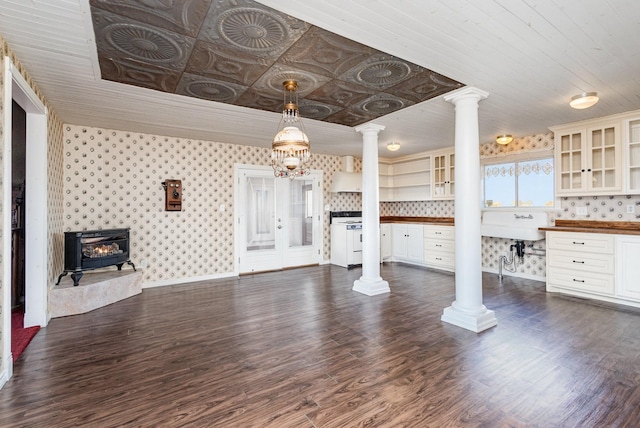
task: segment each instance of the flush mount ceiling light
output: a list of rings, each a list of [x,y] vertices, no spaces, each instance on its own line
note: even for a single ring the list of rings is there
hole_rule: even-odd
[[[575,96],[571,98],[570,105],[572,108],[579,109],[585,109],[590,107],[594,105],[599,101],[599,96],[598,98],[597,92],[587,92],[589,93],[584,93]]]
[[[293,179],[297,176],[308,175],[310,172],[307,165],[310,158],[310,144],[301,120],[299,116],[297,90],[298,86],[297,82],[293,80],[288,80],[283,83],[284,92],[283,99],[283,110],[277,133],[273,140],[272,147],[272,165],[275,177],[288,177]]]
[[[500,144],[501,145],[506,145],[512,142],[513,140],[513,136],[508,134],[504,134],[496,137],[496,143]]]
[[[400,144],[398,142],[392,141],[387,144],[387,149],[390,151],[396,151],[400,148]]]

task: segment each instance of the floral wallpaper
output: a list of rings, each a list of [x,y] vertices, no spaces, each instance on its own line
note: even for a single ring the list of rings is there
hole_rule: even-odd
[[[139,266],[143,259],[149,264],[144,271],[144,282],[151,283],[160,281],[201,278],[234,272],[233,177],[234,163],[260,165],[270,165],[270,149],[138,133],[127,131],[64,125],[64,231],[127,227],[131,229],[131,259]],[[333,174],[342,167],[342,159],[337,156],[312,154],[311,168],[323,170],[323,205],[330,205],[331,210],[361,210],[361,195],[354,193],[333,194],[329,191]],[[183,210],[176,212],[164,211],[164,194],[161,184],[165,179],[181,179],[183,187]],[[324,238],[323,246],[325,261],[330,259],[329,215],[325,213]],[[359,171],[362,163],[356,158],[354,168]],[[225,211],[219,211],[220,205],[225,205]]]

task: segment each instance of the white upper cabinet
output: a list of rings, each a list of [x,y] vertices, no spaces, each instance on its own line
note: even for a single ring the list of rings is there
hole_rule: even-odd
[[[624,141],[625,173],[627,194],[640,194],[640,113],[636,116],[624,121],[624,128],[625,132]]]
[[[585,195],[602,193],[609,194],[618,194],[623,193],[622,152],[621,148],[622,132],[621,119],[614,120],[587,122],[550,128],[555,133],[556,194],[560,196],[567,195]]]
[[[455,185],[454,181],[455,177],[455,155],[453,149],[449,149],[445,151],[435,153],[432,155],[433,199],[454,199],[455,191]]]

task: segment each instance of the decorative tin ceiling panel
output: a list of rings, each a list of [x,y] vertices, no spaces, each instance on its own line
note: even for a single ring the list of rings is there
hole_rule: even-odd
[[[103,53],[99,53],[99,61],[102,77],[104,79],[148,88],[166,92],[174,92],[183,72],[161,68],[150,64],[137,62],[125,59],[110,57],[105,57]]]
[[[374,90],[363,87],[356,84],[349,83],[338,80],[332,80],[307,96],[307,99],[323,102],[343,107],[347,107],[355,103],[357,103],[375,94]]]
[[[224,82],[206,77],[184,73],[175,92],[179,94],[229,104],[235,104],[239,96],[243,94],[247,88],[243,86],[228,82]]]
[[[244,85],[248,87],[267,71],[271,64],[265,59],[248,55],[241,51],[235,50],[221,46],[202,41],[197,41],[186,68],[186,72],[232,82]]]
[[[107,12],[94,9],[93,18],[98,53],[109,57],[134,60],[168,69],[181,70],[185,68],[195,40],[177,33],[142,23]]]
[[[364,61],[377,51],[373,49],[317,27],[313,27],[296,42],[280,59],[280,63],[319,74],[331,77],[339,76]]]
[[[302,117],[350,126],[355,126],[456,89],[464,85],[437,73],[324,30],[250,0],[91,0],[92,17],[103,79],[224,103],[276,112],[282,109],[282,81],[290,79],[298,81],[299,108]]]
[[[210,0],[114,0],[90,0],[91,6],[125,16],[137,21],[195,38],[198,34],[201,25],[208,12],[210,5]]]
[[[388,91],[399,97],[411,100],[418,103],[444,94],[460,87],[460,83],[427,69],[423,69],[420,73],[411,78],[404,81],[394,86]]]
[[[309,24],[252,1],[248,0],[218,0],[212,2],[209,14],[206,18],[200,33],[200,39],[216,44],[243,51],[259,57],[276,59],[290,47],[299,38],[308,30]]]

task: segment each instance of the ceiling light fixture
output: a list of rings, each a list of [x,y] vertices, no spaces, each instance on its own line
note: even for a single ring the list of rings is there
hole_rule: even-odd
[[[572,108],[579,109],[585,109],[590,107],[594,105],[599,101],[599,96],[598,98],[597,92],[589,92],[574,96],[571,98],[570,105]]]
[[[400,144],[398,142],[394,141],[387,143],[387,149],[390,151],[396,151],[400,148]]]
[[[273,140],[271,157],[272,161],[272,165],[275,177],[288,177],[292,179],[298,176],[307,175],[310,173],[307,164],[310,158],[310,144],[299,115],[298,106],[298,99],[296,91],[299,86],[295,80],[288,80],[283,83],[283,110],[277,133]]]
[[[509,134],[503,134],[496,137],[496,143],[502,145],[506,145],[512,142],[513,140],[513,136]]]

